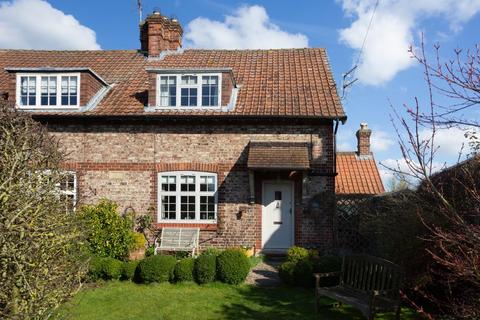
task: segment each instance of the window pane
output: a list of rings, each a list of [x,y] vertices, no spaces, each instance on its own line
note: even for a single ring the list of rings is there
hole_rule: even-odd
[[[70,98],[70,105],[77,105],[77,95],[72,95]]]
[[[161,215],[162,219],[176,219],[176,196],[162,196],[161,200],[162,202],[161,211]]]
[[[180,178],[181,190],[181,191],[190,192],[194,192],[195,190],[195,176],[183,176]]]
[[[161,181],[161,185],[162,191],[176,191],[176,177],[174,176],[162,176]]]
[[[201,176],[200,179],[200,191],[207,192],[214,192],[215,190],[215,180],[214,176]]]
[[[210,220],[215,219],[215,200],[214,196],[201,196],[200,199],[200,219],[205,220]]]
[[[180,218],[183,220],[194,220],[195,218],[195,196],[181,196],[181,214]]]

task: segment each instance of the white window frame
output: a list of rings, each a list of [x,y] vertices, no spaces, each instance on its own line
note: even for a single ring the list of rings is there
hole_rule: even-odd
[[[73,189],[71,190],[62,190],[60,184],[58,184],[59,192],[59,194],[67,196],[73,196],[73,211],[76,211],[77,199],[77,175],[75,171],[62,171],[62,174],[68,175],[72,175],[73,177]]]
[[[19,109],[77,109],[80,107],[81,87],[81,73],[41,73],[17,73],[16,78],[16,102]],[[61,105],[61,79],[65,76],[69,76],[67,77],[76,76],[77,78],[77,105]],[[56,105],[41,105],[41,77],[57,77],[56,84],[57,85],[56,92]],[[21,105],[21,77],[36,77],[36,101],[35,105]]]
[[[157,208],[157,222],[162,223],[172,223],[176,224],[180,223],[185,224],[213,224],[217,223],[218,211],[218,176],[216,173],[195,171],[169,171],[167,172],[159,172],[157,176],[158,203]],[[195,219],[188,220],[186,219],[181,219],[181,196],[195,196]],[[214,219],[200,219],[200,196],[214,196]],[[176,215],[175,219],[162,219],[162,196],[176,196]],[[183,176],[195,176],[195,192],[181,191],[180,188],[180,178]],[[175,176],[176,180],[176,191],[162,191],[161,181],[162,176]],[[200,177],[203,176],[214,177],[214,191],[200,191]]]
[[[156,108],[161,109],[182,109],[186,110],[199,109],[220,109],[222,104],[221,102],[222,92],[222,73],[184,73],[180,74],[162,73],[158,73],[156,80],[156,99],[155,104]],[[202,76],[218,76],[218,106],[203,106],[202,103],[203,92],[202,91]],[[160,78],[161,76],[168,77],[176,77],[176,106],[160,106],[160,87],[161,83]],[[181,87],[186,88],[197,88],[197,106],[181,106]],[[181,81],[182,76],[197,76],[197,84],[195,85],[188,84],[182,86]]]

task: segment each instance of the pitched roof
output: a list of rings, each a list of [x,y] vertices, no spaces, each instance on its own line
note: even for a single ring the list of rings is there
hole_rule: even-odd
[[[48,51],[26,50],[0,50],[0,89],[7,86],[8,74],[5,68],[89,68],[107,82],[115,85],[96,107],[83,114],[112,115],[144,115],[147,102],[148,77],[147,68],[167,69],[194,68],[198,69],[231,68],[236,82],[239,86],[238,98],[234,109],[230,112],[201,110],[193,111],[167,111],[148,113],[158,115],[180,115],[202,114],[228,116],[272,116],[324,118],[345,120],[346,116],[337,93],[325,50],[320,48],[299,49],[249,50],[186,50],[172,54],[168,54],[161,58],[149,59],[135,50],[112,51]]]
[[[250,142],[249,146],[248,161],[248,167],[256,169],[286,169],[290,170],[299,169],[308,169],[310,166],[308,147],[307,143],[297,142]]]
[[[337,155],[336,166],[336,170],[338,174],[336,177],[336,185],[335,189],[337,194],[379,194],[385,192],[385,190],[376,163],[373,156],[365,157],[360,157],[354,152],[338,152]]]

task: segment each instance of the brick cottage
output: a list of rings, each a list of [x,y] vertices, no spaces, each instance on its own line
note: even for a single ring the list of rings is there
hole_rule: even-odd
[[[73,206],[82,203],[93,203],[104,197],[117,202],[121,212],[151,213],[158,231],[167,226],[199,227],[201,246],[253,246],[264,251],[281,251],[295,244],[327,250],[333,247],[333,224],[334,202],[325,200],[336,193],[374,194],[383,192],[383,186],[370,149],[370,130],[364,123],[357,133],[358,152],[336,153],[335,136],[339,125],[347,119],[338,96],[325,50],[320,48],[265,50],[185,50],[181,48],[182,28],[176,19],[170,19],[155,11],[140,26],[141,50],[62,51],[0,50],[0,89],[2,96],[46,125],[59,140],[68,157],[64,166],[71,176],[62,189]]]

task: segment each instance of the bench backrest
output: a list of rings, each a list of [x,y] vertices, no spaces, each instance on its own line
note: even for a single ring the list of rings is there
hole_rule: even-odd
[[[160,243],[160,249],[181,250],[179,249],[191,250],[195,248],[198,244],[199,234],[199,228],[162,228]]]
[[[366,292],[374,290],[389,290],[396,291],[400,288],[403,277],[403,273],[400,267],[389,261],[380,258],[364,255],[355,255],[351,256],[345,256],[343,259],[340,283],[345,287]]]

